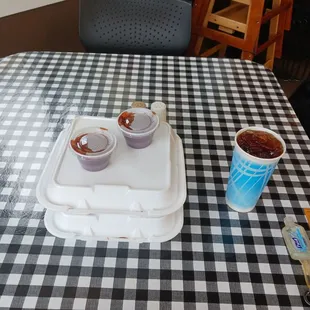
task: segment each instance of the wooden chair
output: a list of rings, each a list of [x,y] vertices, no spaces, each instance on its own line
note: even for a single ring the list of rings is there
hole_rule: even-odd
[[[275,57],[280,58],[282,54],[282,47],[284,34],[284,30],[289,30],[291,21],[292,0],[272,0],[272,8],[268,10],[264,10],[265,0],[233,0],[230,5],[216,12],[213,12],[214,5],[216,0],[196,0],[196,6],[194,8],[192,17],[197,19],[193,23],[192,40],[190,46],[190,52],[196,56],[207,57],[219,51],[219,56],[224,56],[228,45],[242,50],[241,59],[246,59],[251,60],[257,55],[267,49],[266,61],[265,66],[272,70]],[[259,46],[258,39],[260,34],[261,26],[270,21],[269,34],[268,40]],[[200,54],[201,48],[204,38],[208,38],[218,42],[219,44],[212,48]],[[209,27],[210,23],[216,25],[218,29],[213,29]],[[195,8],[200,8],[200,15],[196,12],[194,12]],[[243,38],[234,34],[237,32],[241,33]]]
[[[194,0],[193,2],[192,15],[191,34],[191,38],[189,46],[187,50],[187,55],[190,56],[194,56],[192,55],[198,56],[198,53],[195,53],[194,50],[198,39],[201,35],[200,31],[201,29],[209,6],[210,0]]]

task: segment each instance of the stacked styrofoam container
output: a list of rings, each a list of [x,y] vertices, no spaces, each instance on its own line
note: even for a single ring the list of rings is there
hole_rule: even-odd
[[[45,224],[50,233],[61,238],[72,238],[86,240],[115,240],[145,242],[163,242],[171,239],[180,232],[183,225],[183,207],[186,197],[186,186],[185,167],[183,149],[181,140],[171,128],[169,124],[162,121],[154,136],[152,144],[145,149],[135,149],[128,147],[122,135],[117,126],[117,121],[113,119],[86,116],[76,118],[68,129],[64,130],[59,137],[50,156],[37,187],[37,197],[39,201],[47,210],[45,214]],[[105,127],[117,137],[117,147],[112,155],[109,166],[102,171],[94,172],[87,171],[82,168],[69,146],[70,140],[74,133],[88,127]]]

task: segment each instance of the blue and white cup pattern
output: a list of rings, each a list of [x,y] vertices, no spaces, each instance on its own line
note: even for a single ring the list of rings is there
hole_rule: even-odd
[[[249,127],[241,130],[236,134],[235,143],[235,147],[232,160],[226,194],[226,204],[233,209],[239,212],[250,212],[255,206],[276,167],[278,162],[285,152],[286,148],[283,139],[277,134],[269,129],[257,127]],[[251,155],[242,150],[237,143],[237,136],[247,130],[256,130],[265,131],[275,136],[283,145],[283,153],[278,158],[266,159],[258,158]]]

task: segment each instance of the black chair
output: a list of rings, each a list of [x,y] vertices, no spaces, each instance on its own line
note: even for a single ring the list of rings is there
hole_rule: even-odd
[[[182,55],[188,47],[191,34],[191,1],[187,0],[80,0],[80,13],[79,28],[80,38],[87,51],[94,52],[140,54],[177,55]]]

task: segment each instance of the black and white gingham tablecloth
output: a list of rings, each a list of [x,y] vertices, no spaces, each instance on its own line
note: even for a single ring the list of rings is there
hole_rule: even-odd
[[[0,198],[0,309],[178,309],[302,309],[306,306],[300,296],[307,290],[300,263],[290,260],[281,235],[285,215],[293,215],[307,228],[303,210],[309,202],[310,161],[309,140],[273,75],[258,64],[236,60],[201,59],[178,57],[168,57],[34,52],[14,55],[0,61],[0,155],[1,183]],[[115,117],[136,99],[150,103],[157,100],[167,103],[169,122],[183,140],[186,161],[188,196],[185,206],[185,222],[181,233],[171,241],[161,244],[130,244],[123,242],[86,242],[55,238],[46,231],[44,224],[44,208],[38,204],[35,194],[36,184],[59,133],[79,114]],[[287,143],[287,153],[281,161],[255,210],[247,214],[240,214],[229,209],[224,199],[233,147],[233,139],[237,130],[247,125],[261,125],[277,131]]]

